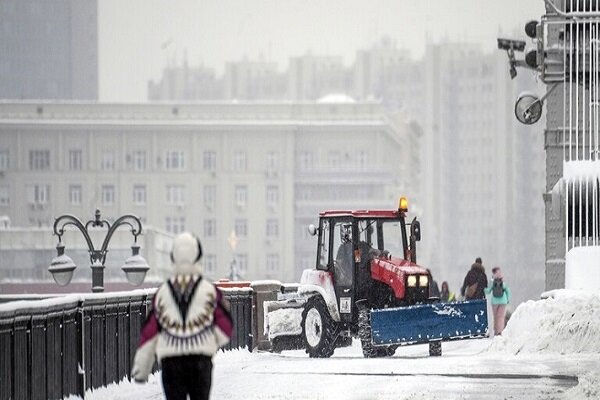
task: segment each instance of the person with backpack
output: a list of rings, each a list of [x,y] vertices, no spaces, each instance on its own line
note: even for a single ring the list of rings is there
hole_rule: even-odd
[[[464,282],[461,288],[461,295],[466,300],[485,299],[485,295],[484,290],[487,286],[487,277],[480,257],[477,257],[471,268],[465,277]]]
[[[491,283],[489,287],[485,289],[485,294],[490,295],[491,293],[491,300],[494,323],[494,335],[501,335],[503,330],[504,330],[506,317],[506,307],[510,302],[511,293],[509,288],[503,281],[503,276],[500,267],[497,266],[492,269],[493,274]]]
[[[448,302],[452,302],[456,301],[455,294],[449,290],[449,286],[447,282],[448,281],[443,281],[441,286],[440,297],[440,301],[445,303]]]

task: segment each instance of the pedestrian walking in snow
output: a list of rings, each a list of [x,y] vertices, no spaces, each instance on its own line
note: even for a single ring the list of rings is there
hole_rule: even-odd
[[[432,275],[431,271],[428,267],[427,272],[428,272],[430,277],[429,284],[429,297],[435,297],[439,299],[440,295],[439,287],[437,283],[434,279]]]
[[[500,267],[497,266],[492,269],[492,280],[490,286],[484,290],[487,295],[491,295],[491,300],[494,324],[494,331],[495,335],[501,335],[504,329],[506,320],[506,308],[510,301],[511,294],[508,286],[504,282],[502,273]]]
[[[441,286],[440,297],[440,301],[443,302],[452,302],[456,300],[454,292],[450,292],[449,287],[447,281],[443,281]]]
[[[185,232],[175,237],[171,254],[171,259],[174,269],[172,276],[157,289],[147,318],[142,328],[139,346],[136,352],[131,376],[137,382],[146,382],[151,371],[156,357],[162,370],[163,389],[167,400],[208,399],[212,380],[212,356],[231,339],[233,327],[229,304],[218,289],[210,282],[203,278],[201,265],[202,249],[200,241],[193,234]]]
[[[481,258],[478,256],[465,277],[461,290],[461,294],[465,300],[481,299],[485,299],[484,289],[487,287],[487,278]]]

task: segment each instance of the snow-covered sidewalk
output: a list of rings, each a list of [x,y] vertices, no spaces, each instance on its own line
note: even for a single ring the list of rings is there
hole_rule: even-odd
[[[391,358],[363,359],[358,340],[350,347],[338,349],[330,359],[311,359],[302,351],[286,351],[280,354],[250,352],[241,350],[218,353],[214,360],[212,399],[258,399],[281,400],[320,399],[499,399],[600,399],[600,350],[592,345],[600,346],[600,317],[600,295],[563,292],[554,293],[554,298],[521,304],[513,315],[502,337],[444,343],[442,357],[429,357],[427,345],[401,347]],[[159,372],[145,385],[133,384],[127,381],[88,393],[86,399],[128,399],[135,398],[158,399],[163,398]]]

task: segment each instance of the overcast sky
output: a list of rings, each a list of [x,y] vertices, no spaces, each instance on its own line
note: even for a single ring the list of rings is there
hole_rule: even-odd
[[[428,39],[436,43],[444,39],[477,42],[490,51],[495,51],[495,38],[502,33],[506,35],[517,30],[524,40],[521,27],[530,19],[539,19],[544,11],[544,0],[129,0],[101,0],[99,6],[100,101],[146,101],[147,80],[158,80],[164,67],[174,60],[180,65],[185,51],[190,65],[195,66],[202,64],[216,69],[221,75],[225,61],[237,61],[246,57],[250,60],[264,59],[277,62],[281,71],[288,67],[288,57],[301,55],[310,51],[318,55],[342,55],[347,66],[353,63],[356,50],[366,48],[386,35],[396,42],[398,47],[408,48],[414,58],[421,57]]]

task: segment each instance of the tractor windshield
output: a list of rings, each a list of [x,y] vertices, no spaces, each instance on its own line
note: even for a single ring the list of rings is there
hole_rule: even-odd
[[[394,219],[365,219],[359,221],[359,240],[368,244],[373,248],[382,252],[387,251],[392,256],[400,258],[404,258],[404,247],[401,221]]]

